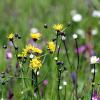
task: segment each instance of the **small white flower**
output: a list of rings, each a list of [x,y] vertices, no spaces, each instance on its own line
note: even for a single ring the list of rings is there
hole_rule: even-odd
[[[77,34],[73,34],[73,39],[77,39]]]
[[[100,58],[95,57],[97,56],[92,56],[90,59],[90,63],[93,64],[97,63],[99,59]]]
[[[37,97],[37,94],[35,93],[34,92],[34,97],[38,98]]]
[[[59,86],[59,90],[60,90],[64,87],[61,86]]]
[[[94,73],[95,72],[96,74],[97,70],[93,68],[91,69],[91,73]]]
[[[74,14],[72,17],[72,20],[75,22],[80,22],[82,19],[82,15],[77,13],[78,14]]]
[[[38,29],[36,28],[31,28],[30,32],[33,33],[37,33],[38,31]]]
[[[1,98],[1,100],[4,100],[4,98]]]
[[[64,36],[61,37],[63,41],[64,40],[67,38]]]
[[[54,57],[54,60],[57,61],[59,59],[56,57]]]
[[[33,54],[29,54],[31,55],[29,56],[31,59],[35,57],[34,56]]]
[[[93,34],[91,35],[95,35],[99,32],[98,31],[97,29],[93,29],[91,33]]]
[[[66,86],[67,84],[67,82],[65,81],[63,81],[63,85]]]
[[[41,72],[37,71],[37,75],[41,74],[39,73]]]
[[[94,10],[92,13],[93,18],[94,17],[96,17],[100,18],[100,11]]]

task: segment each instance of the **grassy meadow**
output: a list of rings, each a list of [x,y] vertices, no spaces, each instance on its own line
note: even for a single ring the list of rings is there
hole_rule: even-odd
[[[100,100],[100,41],[100,0],[0,0],[0,100]],[[34,54],[32,51],[27,53],[25,56],[20,58],[18,55],[25,49],[26,45],[30,44],[30,43],[43,51],[39,54],[37,49]],[[40,57],[42,64],[40,68],[30,68],[30,61],[36,57]],[[41,38],[36,42],[30,35],[30,33],[41,33]],[[54,50],[53,52],[48,46],[48,41],[52,41],[55,43],[55,47],[51,45]],[[95,56],[98,58],[98,61],[91,62],[91,57]],[[11,41],[11,36],[9,39],[9,33],[13,33],[14,35]],[[96,99],[93,99],[95,90],[97,93]],[[62,25],[57,31],[57,24]],[[16,33],[19,36],[15,36]],[[53,26],[56,25],[56,27]]]

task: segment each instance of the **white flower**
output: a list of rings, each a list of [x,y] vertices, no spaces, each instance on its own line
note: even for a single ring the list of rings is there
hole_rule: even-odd
[[[73,39],[77,39],[77,34],[73,34]]]
[[[66,86],[67,84],[67,82],[65,81],[63,81],[63,85]]]
[[[30,57],[31,59],[35,57],[34,56],[33,54],[30,54]]]
[[[75,22],[80,22],[82,19],[82,15],[77,13],[78,14],[74,14],[72,17],[72,20]]]
[[[60,90],[64,87],[61,86],[59,86],[59,90]]]
[[[56,57],[54,57],[54,60],[57,61],[59,59]]]
[[[64,36],[61,37],[63,41],[64,40],[67,38]]]
[[[92,31],[92,35],[96,35],[98,32],[98,30],[97,29],[93,29]]]
[[[96,17],[100,18],[100,11],[94,10],[92,13],[93,18],[94,17]]]
[[[36,28],[31,28],[30,32],[33,33],[38,33],[38,29]]]
[[[92,56],[90,59],[90,63],[93,64],[97,63],[99,59],[100,58],[95,57],[97,56]]]

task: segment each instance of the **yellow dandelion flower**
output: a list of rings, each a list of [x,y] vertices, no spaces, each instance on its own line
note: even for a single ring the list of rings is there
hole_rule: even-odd
[[[30,62],[30,68],[35,69],[33,70],[39,69],[41,69],[39,68],[43,65],[42,64],[41,60],[37,57],[33,58]]]
[[[39,40],[41,36],[41,34],[39,33],[31,33],[30,35],[32,39],[37,40]]]
[[[33,52],[36,53],[41,54],[42,52],[42,50],[36,47],[34,47]]]
[[[14,39],[14,34],[12,33],[10,33],[7,38],[8,38],[10,41]]]
[[[22,53],[24,57],[25,56],[29,53],[36,53],[41,54],[42,52],[42,50],[38,48],[33,46],[30,44],[28,44],[25,49],[24,48]]]
[[[61,24],[56,24],[52,27],[57,31],[61,31],[63,29],[63,25]]]
[[[50,41],[52,42],[48,42],[48,49],[51,51],[49,52],[54,52],[56,47],[55,46],[54,42]]]
[[[27,52],[32,52],[34,50],[34,46],[33,46],[30,44],[28,44],[24,50],[24,52],[29,53]]]

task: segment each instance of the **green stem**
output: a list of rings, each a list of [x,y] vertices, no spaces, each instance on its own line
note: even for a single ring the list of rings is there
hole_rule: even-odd
[[[94,73],[93,74],[92,85],[91,96],[91,100],[92,100],[93,93],[95,85],[94,86],[95,82],[95,64],[93,64]]]

